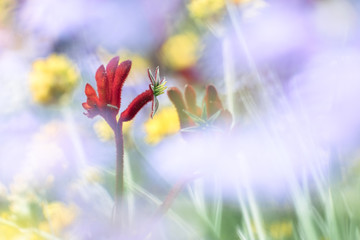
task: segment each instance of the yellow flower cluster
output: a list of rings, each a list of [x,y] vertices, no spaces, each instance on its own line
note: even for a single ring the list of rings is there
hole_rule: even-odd
[[[103,181],[103,177],[101,172],[97,167],[93,166],[88,166],[82,170],[83,177],[86,182],[91,183],[101,183]]]
[[[225,1],[223,0],[191,0],[189,4],[188,3],[188,7],[190,14],[193,18],[200,19],[204,19],[209,17],[218,13],[223,9],[225,5]]]
[[[175,108],[171,106],[172,107],[165,107],[160,110],[155,116],[153,119],[150,119],[146,122],[145,123],[146,141],[151,144],[156,144],[161,141],[164,137],[177,133],[180,129],[180,125],[177,113]]]
[[[46,239],[33,232],[29,231],[25,231],[16,226],[9,222],[5,221],[4,221],[0,223],[0,227],[1,239],[12,240],[43,240]]]
[[[67,205],[61,202],[52,202],[48,204],[44,204],[43,200],[31,190],[31,188],[19,177],[10,185],[9,190],[3,185],[0,182],[0,188],[1,192],[0,201],[1,204],[6,204],[7,208],[3,209],[0,209],[0,239],[13,240],[39,240],[48,239],[53,236],[63,237],[67,234],[66,229],[75,219],[78,213],[78,208],[72,204]]]
[[[13,0],[1,0],[0,3],[0,25],[2,25],[1,23],[5,22],[10,16],[15,7],[15,3],[17,3]]]
[[[75,206],[74,205],[70,205],[68,206],[61,202],[53,202],[51,203],[43,206],[43,213],[47,221],[40,224],[39,228],[43,231],[51,233],[58,235],[68,226],[73,222],[77,214],[77,210]]]
[[[34,101],[40,104],[47,105],[51,104],[58,103],[66,99],[73,90],[77,84],[79,78],[77,70],[73,66],[69,59],[62,55],[51,54],[48,58],[35,61],[33,64],[33,69],[29,76],[30,84],[30,88]]]
[[[164,44],[161,51],[164,63],[170,67],[175,70],[180,70],[185,69],[192,66],[196,63],[198,59],[199,49],[201,49],[200,42],[198,36],[191,32],[179,34],[170,37]]]

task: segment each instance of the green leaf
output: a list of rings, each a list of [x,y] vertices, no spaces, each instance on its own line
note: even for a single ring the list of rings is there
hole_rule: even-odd
[[[205,120],[201,118],[196,115],[191,113],[184,109],[183,110],[195,123],[199,125],[203,125],[206,124],[206,118]]]
[[[205,120],[207,119],[207,111],[206,104],[203,104],[203,106],[201,118]]]
[[[199,130],[199,127],[197,126],[192,126],[194,127],[189,127],[181,129],[180,131],[183,132],[195,132]]]
[[[213,124],[216,119],[220,116],[222,110],[219,110],[211,116],[208,120],[209,123],[212,124]]]

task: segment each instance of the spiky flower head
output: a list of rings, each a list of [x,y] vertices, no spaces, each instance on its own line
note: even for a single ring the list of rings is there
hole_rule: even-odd
[[[151,82],[150,87],[153,93],[154,97],[154,99],[152,103],[152,112],[151,116],[152,118],[155,114],[159,106],[159,102],[157,98],[159,95],[163,94],[167,87],[165,85],[166,83],[165,78],[161,79],[160,80],[159,65],[156,69],[155,76],[153,74],[149,68],[148,71],[148,75]]]

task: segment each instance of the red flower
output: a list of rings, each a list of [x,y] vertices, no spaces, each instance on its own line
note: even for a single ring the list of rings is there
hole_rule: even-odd
[[[85,93],[87,97],[87,101],[82,104],[87,113],[84,114],[91,118],[100,115],[107,120],[116,120],[116,116],[119,112],[121,101],[121,93],[122,87],[128,75],[131,68],[131,61],[129,60],[125,61],[118,65],[119,57],[113,57],[108,64],[105,71],[103,64],[99,67],[95,75],[99,97],[96,92],[90,84],[86,84]]]
[[[115,135],[116,149],[116,160],[115,213],[115,219],[118,219],[118,214],[121,204],[120,199],[123,195],[124,175],[124,142],[122,130],[124,122],[132,120],[142,107],[146,105],[148,102],[152,101],[152,107],[151,118],[154,115],[159,105],[157,98],[166,88],[164,79],[160,80],[159,71],[159,67],[156,68],[155,78],[149,69],[148,72],[151,83],[149,89],[138,95],[120,115],[119,121],[115,120],[121,105],[121,99],[122,87],[129,73],[131,66],[131,61],[127,60],[118,65],[119,57],[114,57],[108,64],[105,71],[103,64],[99,67],[95,75],[99,97],[91,84],[86,84],[85,91],[88,100],[81,105],[88,111],[84,114],[91,118],[100,115],[104,118],[113,130]]]
[[[90,119],[100,114],[114,129],[117,123],[116,118],[121,105],[121,95],[122,87],[129,73],[131,66],[131,61],[128,60],[123,62],[118,66],[119,57],[114,57],[108,64],[105,71],[103,64],[99,67],[95,75],[95,77],[97,84],[97,88],[99,96],[91,85],[87,84],[85,88],[85,93],[87,97],[87,101],[82,104],[82,105],[87,112],[85,113]],[[152,101],[152,108],[151,117],[153,117],[159,105],[157,98],[160,94],[164,93],[166,80],[164,79],[160,80],[159,67],[156,67],[155,77],[148,68],[148,73],[151,84],[149,85],[149,89],[138,95],[120,115],[120,121],[124,122],[132,120],[139,110],[149,102]]]

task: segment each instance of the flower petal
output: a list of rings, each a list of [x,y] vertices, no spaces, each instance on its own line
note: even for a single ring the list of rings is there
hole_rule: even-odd
[[[92,108],[87,102],[83,102],[85,103],[82,103],[82,105],[85,110],[88,110]]]
[[[137,96],[121,114],[120,117],[121,120],[125,122],[125,121],[129,121],[132,120],[142,107],[143,107],[149,102],[154,100],[154,96],[152,90],[150,89],[147,90]]]
[[[168,89],[167,94],[170,100],[173,104],[175,107],[177,111],[181,127],[181,128],[185,128],[193,125],[187,114],[183,111],[186,110],[185,102],[184,102],[182,94],[179,89],[175,87],[172,87]]]
[[[82,103],[82,105],[87,112],[83,113],[90,118],[92,118],[99,114],[99,109],[95,106],[91,106],[86,102],[84,103]]]
[[[105,106],[108,102],[108,92],[107,94],[108,88],[108,81],[104,66],[102,64],[98,69],[96,73],[95,78],[97,83],[97,87],[99,95],[100,106]]]
[[[96,97],[97,99],[97,95],[96,92],[93,87],[89,84],[87,83],[85,87],[85,93],[87,97],[91,98]]]
[[[112,58],[107,65],[106,68],[107,77],[108,81],[108,90],[109,102],[111,102],[112,94],[112,90],[115,74],[118,65],[119,59],[119,57],[117,56],[113,58]]]
[[[115,76],[112,89],[112,97],[111,104],[119,108],[120,108],[121,98],[121,93],[122,87],[130,71],[132,62],[129,60],[122,62],[117,68],[115,74]]]
[[[207,112],[207,116],[209,117],[216,113],[218,111],[223,109],[222,103],[219,97],[216,89],[215,86],[211,85],[208,85],[206,88],[206,93],[204,99],[206,106]]]
[[[191,85],[186,85],[185,88],[185,92],[184,92],[187,109],[189,110],[189,112],[198,116],[202,115],[201,114],[201,109],[197,106],[196,101],[196,93],[194,89]]]
[[[90,106],[94,106],[99,105],[99,100],[97,96],[96,92],[93,87],[89,84],[86,84],[85,91],[85,93],[87,97],[87,104]]]

